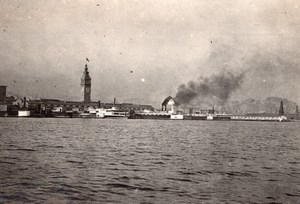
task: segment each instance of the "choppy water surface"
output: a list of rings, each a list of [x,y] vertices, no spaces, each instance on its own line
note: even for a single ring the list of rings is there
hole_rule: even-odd
[[[0,202],[25,203],[23,202],[50,203],[149,203],[296,203],[300,201],[300,123],[237,122],[189,121],[131,120],[63,119],[0,118]]]

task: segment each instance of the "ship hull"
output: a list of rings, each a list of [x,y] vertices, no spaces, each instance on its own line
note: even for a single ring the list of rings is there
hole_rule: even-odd
[[[137,114],[129,114],[131,115],[127,118],[130,119],[152,119],[167,120],[171,118],[171,115],[169,114],[141,114],[135,113]]]

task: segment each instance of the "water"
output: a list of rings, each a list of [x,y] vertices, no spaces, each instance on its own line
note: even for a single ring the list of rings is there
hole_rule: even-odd
[[[182,121],[94,119],[51,119],[19,118],[0,118],[0,202],[25,203],[164,203],[300,203],[300,123],[237,122],[219,121]]]

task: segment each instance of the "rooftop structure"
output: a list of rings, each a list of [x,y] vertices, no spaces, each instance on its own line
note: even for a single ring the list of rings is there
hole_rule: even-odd
[[[170,110],[169,111],[173,113],[174,111],[174,106],[175,102],[173,98],[174,97],[168,96],[162,103],[162,111],[168,111],[168,106],[170,106]]]

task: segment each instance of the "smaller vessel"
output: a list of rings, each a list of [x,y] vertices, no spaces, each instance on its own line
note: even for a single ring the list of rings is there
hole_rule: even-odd
[[[22,101],[23,103],[23,107],[19,110],[18,111],[18,117],[28,117],[30,116],[30,112],[27,107],[26,102],[27,102],[27,98],[25,96]]]

